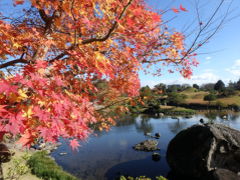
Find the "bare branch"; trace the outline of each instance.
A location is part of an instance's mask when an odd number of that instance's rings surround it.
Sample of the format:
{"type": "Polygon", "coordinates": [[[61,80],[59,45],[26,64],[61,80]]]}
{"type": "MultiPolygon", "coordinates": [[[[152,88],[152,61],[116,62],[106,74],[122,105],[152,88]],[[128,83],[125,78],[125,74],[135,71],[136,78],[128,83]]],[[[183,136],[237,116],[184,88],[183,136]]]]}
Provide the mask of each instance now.
{"type": "Polygon", "coordinates": [[[29,64],[29,61],[28,61],[24,59],[23,59],[19,58],[21,59],[17,59],[1,64],[0,65],[0,69],[5,68],[11,66],[16,66],[14,65],[20,63],[29,64]]]}
{"type": "MultiPolygon", "coordinates": [[[[99,42],[107,40],[111,35],[117,26],[118,22],[116,21],[115,21],[112,26],[109,30],[107,34],[103,37],[99,38],[93,38],[85,40],[82,41],[82,44],[88,44],[90,43],[99,41],[99,42]]],[[[120,20],[123,16],[127,9],[129,7],[133,0],[130,0],[126,6],[125,6],[118,19],[120,20]]]]}
{"type": "MultiPolygon", "coordinates": [[[[211,23],[214,18],[219,11],[224,1],[225,0],[221,0],[221,1],[217,7],[214,12],[211,16],[210,18],[207,22],[203,27],[200,27],[200,29],[196,36],[191,45],[188,49],[186,53],[181,59],[182,60],[184,60],[189,54],[195,51],[195,50],[199,48],[201,46],[199,46],[196,48],[195,48],[194,47],[196,47],[194,46],[198,43],[197,42],[201,35],[204,31],[211,23]],[[194,49],[194,51],[193,50],[193,47],[194,48],[194,49]]],[[[211,37],[217,32],[215,31],[214,33],[209,36],[211,37]]],[[[222,24],[222,23],[223,22],[219,23],[222,24]]]]}

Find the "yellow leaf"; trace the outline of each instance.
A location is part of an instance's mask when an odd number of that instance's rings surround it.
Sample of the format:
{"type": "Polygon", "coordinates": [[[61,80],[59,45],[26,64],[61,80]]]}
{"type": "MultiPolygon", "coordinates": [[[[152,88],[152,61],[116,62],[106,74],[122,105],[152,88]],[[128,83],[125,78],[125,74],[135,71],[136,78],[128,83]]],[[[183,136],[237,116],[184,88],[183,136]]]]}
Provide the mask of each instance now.
{"type": "Polygon", "coordinates": [[[22,46],[21,45],[17,43],[14,43],[13,46],[14,47],[18,48],[22,46]]]}
{"type": "Polygon", "coordinates": [[[46,70],[42,68],[41,67],[38,71],[39,74],[44,75],[46,70]]]}
{"type": "Polygon", "coordinates": [[[21,100],[28,98],[27,94],[25,93],[27,92],[21,89],[18,90],[19,98],[21,100]]]}
{"type": "Polygon", "coordinates": [[[45,105],[46,103],[43,101],[38,101],[38,103],[40,106],[41,107],[45,105]]]}
{"type": "Polygon", "coordinates": [[[71,112],[71,116],[70,114],[71,118],[75,119],[77,116],[72,113],[71,112]]]}
{"type": "Polygon", "coordinates": [[[32,109],[32,107],[29,107],[25,110],[24,111],[23,117],[31,118],[33,114],[32,109]]]}

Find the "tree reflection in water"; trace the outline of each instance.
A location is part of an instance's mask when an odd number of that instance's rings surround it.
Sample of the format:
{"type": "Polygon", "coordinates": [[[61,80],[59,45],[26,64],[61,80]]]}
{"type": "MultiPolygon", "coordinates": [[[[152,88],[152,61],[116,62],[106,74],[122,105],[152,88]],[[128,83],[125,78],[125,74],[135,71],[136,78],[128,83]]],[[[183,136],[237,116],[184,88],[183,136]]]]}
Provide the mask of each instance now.
{"type": "Polygon", "coordinates": [[[183,129],[187,127],[187,122],[184,122],[179,119],[178,120],[177,118],[175,123],[169,123],[168,126],[169,130],[173,133],[176,134],[182,130],[183,129]]]}
{"type": "Polygon", "coordinates": [[[212,122],[216,121],[217,118],[219,114],[217,111],[209,111],[204,114],[204,115],[207,119],[209,124],[210,123],[214,123],[212,122]]]}
{"type": "Polygon", "coordinates": [[[150,133],[153,131],[153,127],[151,122],[150,124],[150,119],[152,119],[148,116],[142,115],[141,118],[137,119],[137,122],[136,120],[135,125],[137,132],[150,133]]]}

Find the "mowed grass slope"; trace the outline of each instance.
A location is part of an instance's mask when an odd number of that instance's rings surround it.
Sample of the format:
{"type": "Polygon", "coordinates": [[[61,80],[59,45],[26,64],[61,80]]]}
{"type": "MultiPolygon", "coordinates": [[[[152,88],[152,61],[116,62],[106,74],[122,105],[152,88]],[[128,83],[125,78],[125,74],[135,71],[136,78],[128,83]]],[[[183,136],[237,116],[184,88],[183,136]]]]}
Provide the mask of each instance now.
{"type": "MultiPolygon", "coordinates": [[[[207,104],[210,102],[203,100],[205,95],[209,94],[209,92],[202,91],[198,91],[194,88],[190,88],[182,92],[181,93],[181,94],[185,94],[187,97],[186,102],[184,103],[189,104],[193,103],[196,104],[207,104]]],[[[211,104],[221,103],[225,106],[226,106],[230,105],[235,104],[239,106],[240,106],[240,92],[236,92],[238,93],[236,95],[222,98],[218,98],[214,101],[211,102],[211,104]]]]}
{"type": "Polygon", "coordinates": [[[184,103],[188,104],[192,103],[201,104],[205,104],[209,103],[203,100],[203,99],[205,95],[209,94],[208,92],[200,91],[196,90],[198,89],[193,88],[189,88],[180,93],[183,94],[187,96],[186,102],[184,103]]]}

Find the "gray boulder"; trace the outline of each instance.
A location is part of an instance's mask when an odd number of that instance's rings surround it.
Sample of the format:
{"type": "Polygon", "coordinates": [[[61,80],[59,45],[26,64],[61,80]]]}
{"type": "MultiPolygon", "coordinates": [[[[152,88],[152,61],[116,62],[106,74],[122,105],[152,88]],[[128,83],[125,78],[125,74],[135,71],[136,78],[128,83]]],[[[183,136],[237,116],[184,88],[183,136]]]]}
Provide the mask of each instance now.
{"type": "Polygon", "coordinates": [[[146,140],[144,141],[139,143],[134,146],[133,145],[133,149],[140,151],[152,151],[159,150],[158,146],[157,148],[158,142],[159,141],[153,140],[146,140]]]}
{"type": "Polygon", "coordinates": [[[171,141],[168,146],[167,155],[167,159],[168,163],[171,168],[175,173],[192,177],[199,178],[206,176],[210,172],[217,172],[218,174],[221,172],[225,172],[226,175],[230,173],[225,171],[233,172],[236,176],[240,169],[240,131],[231,128],[222,124],[202,124],[200,125],[195,125],[178,133],[171,141]],[[226,169],[220,172],[216,171],[218,169],[226,169]]]}
{"type": "Polygon", "coordinates": [[[231,171],[224,169],[218,169],[214,171],[213,172],[211,177],[210,175],[211,179],[209,178],[207,179],[212,180],[240,180],[240,176],[239,176],[235,173],[231,171]]]}

